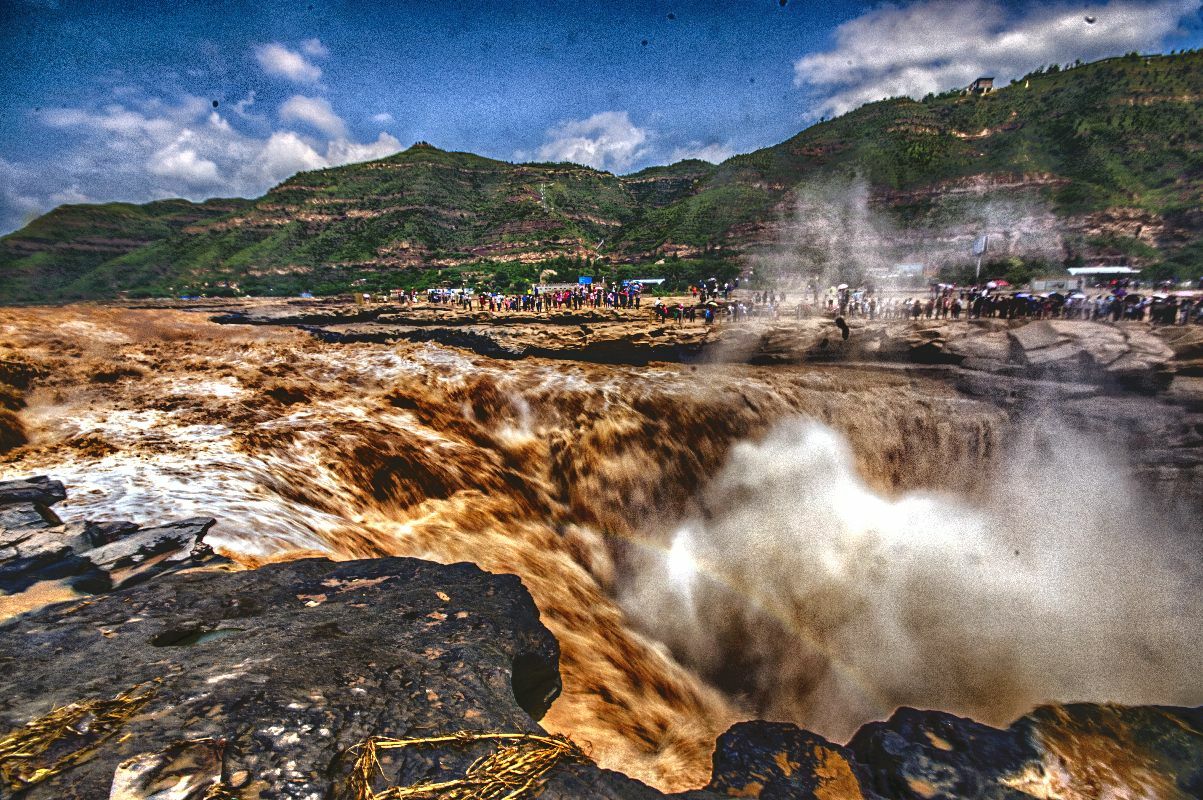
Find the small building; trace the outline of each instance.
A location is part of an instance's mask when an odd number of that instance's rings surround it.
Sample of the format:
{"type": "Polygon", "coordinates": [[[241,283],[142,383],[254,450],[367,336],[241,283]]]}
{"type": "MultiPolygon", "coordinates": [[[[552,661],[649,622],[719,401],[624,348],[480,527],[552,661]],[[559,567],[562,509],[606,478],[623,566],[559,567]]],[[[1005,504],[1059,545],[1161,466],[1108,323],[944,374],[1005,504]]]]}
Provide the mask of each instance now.
{"type": "Polygon", "coordinates": [[[572,291],[581,288],[580,284],[563,282],[554,283],[548,282],[532,283],[532,291],[536,294],[542,294],[551,292],[572,291]]]}
{"type": "Polygon", "coordinates": [[[1089,266],[1069,268],[1068,272],[1072,275],[1076,277],[1082,276],[1087,277],[1104,277],[1119,278],[1135,276],[1140,274],[1141,270],[1128,266],[1093,265],[1089,266]]]}
{"type": "Polygon", "coordinates": [[[927,265],[920,262],[914,263],[898,263],[894,265],[892,271],[886,277],[892,276],[913,278],[925,275],[928,271],[927,265]]]}
{"type": "Polygon", "coordinates": [[[967,87],[967,93],[982,94],[987,94],[993,91],[994,85],[994,77],[980,77],[967,87]]]}
{"type": "Polygon", "coordinates": [[[1047,275],[1034,278],[1029,282],[1030,289],[1035,292],[1065,292],[1080,288],[1081,281],[1073,277],[1062,275],[1047,275]]]}
{"type": "Polygon", "coordinates": [[[1069,268],[1069,273],[1077,280],[1078,288],[1084,288],[1088,285],[1101,285],[1109,281],[1129,279],[1139,277],[1141,270],[1128,266],[1116,266],[1100,264],[1069,268]]]}

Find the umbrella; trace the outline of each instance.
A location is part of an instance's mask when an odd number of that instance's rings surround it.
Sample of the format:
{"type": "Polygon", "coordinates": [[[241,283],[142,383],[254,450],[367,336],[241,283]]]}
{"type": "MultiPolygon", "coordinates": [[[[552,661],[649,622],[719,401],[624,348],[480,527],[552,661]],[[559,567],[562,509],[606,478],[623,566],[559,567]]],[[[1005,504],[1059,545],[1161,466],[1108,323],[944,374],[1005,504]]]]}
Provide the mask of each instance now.
{"type": "Polygon", "coordinates": [[[1004,279],[997,279],[994,283],[998,286],[1010,286],[1009,282],[1004,279]]]}
{"type": "Polygon", "coordinates": [[[849,288],[848,284],[844,283],[842,283],[837,286],[837,290],[844,290],[849,288]]]}

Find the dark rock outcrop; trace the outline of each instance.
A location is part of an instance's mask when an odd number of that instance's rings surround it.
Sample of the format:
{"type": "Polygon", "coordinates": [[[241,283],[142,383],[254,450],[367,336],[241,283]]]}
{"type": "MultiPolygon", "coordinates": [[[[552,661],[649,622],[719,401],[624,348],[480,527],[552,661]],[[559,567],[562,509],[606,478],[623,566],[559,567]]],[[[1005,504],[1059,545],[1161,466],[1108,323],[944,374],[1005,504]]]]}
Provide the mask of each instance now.
{"type": "Polygon", "coordinates": [[[1033,797],[1080,798],[1135,796],[1181,800],[1197,797],[1203,784],[1203,709],[1164,707],[1127,707],[1081,703],[1041,707],[1002,730],[946,713],[901,708],[886,722],[871,723],[861,728],[847,745],[866,789],[880,797],[910,800],[1029,800],[1033,797]]]}
{"type": "MultiPolygon", "coordinates": [[[[142,710],[88,759],[71,770],[24,790],[26,798],[107,798],[113,784],[149,784],[146,774],[177,769],[182,760],[193,764],[196,798],[220,780],[240,798],[324,798],[345,779],[353,760],[346,750],[372,736],[416,737],[461,731],[541,732],[535,722],[559,691],[557,642],[540,623],[537,610],[516,577],[491,575],[467,564],[442,566],[412,559],[389,558],[340,564],[318,559],[271,565],[247,573],[193,572],[158,579],[134,590],[99,596],[71,607],[49,607],[0,626],[0,728],[13,729],[55,708],[83,698],[112,697],[138,684],[154,694],[142,710]]],[[[459,774],[494,745],[478,743],[382,752],[381,764],[388,783],[403,785],[459,774]]],[[[653,789],[587,764],[565,764],[554,773],[543,797],[655,797],[653,789]]]]}
{"type": "MultiPolygon", "coordinates": [[[[240,572],[194,571],[167,576],[135,588],[38,610],[0,625],[0,729],[13,730],[71,702],[115,698],[132,689],[140,702],[86,757],[20,790],[21,798],[149,798],[165,787],[175,787],[170,797],[197,800],[219,784],[230,798],[332,798],[346,787],[359,744],[372,737],[423,738],[469,732],[543,733],[536,722],[559,690],[557,645],[516,576],[490,575],[469,564],[439,565],[402,557],[338,563],[313,558],[240,572]]],[[[738,723],[717,741],[712,779],[705,788],[677,795],[682,800],[751,797],[773,800],[884,799],[1025,800],[1033,796],[1085,798],[1093,791],[1152,791],[1156,798],[1195,798],[1203,782],[1203,709],[1083,705],[1046,707],[1001,730],[943,713],[901,709],[887,722],[868,724],[844,747],[786,723],[738,723]]],[[[456,779],[497,744],[473,740],[379,751],[381,771],[372,778],[376,789],[456,779]]],[[[659,798],[655,790],[582,759],[561,761],[547,775],[541,798],[659,798]]],[[[61,750],[0,763],[17,780],[54,767],[61,750]]]]}
{"type": "Polygon", "coordinates": [[[66,490],[62,483],[44,476],[0,482],[0,506],[5,506],[17,503],[30,503],[48,507],[66,499],[66,490]]]}
{"type": "Polygon", "coordinates": [[[1020,800],[1028,796],[1007,785],[1007,779],[1023,774],[1028,764],[1040,766],[1041,758],[1030,738],[1017,732],[1000,730],[948,714],[904,708],[895,713],[888,721],[864,725],[847,745],[873,790],[884,797],[932,800],[957,800],[970,797],[985,800],[1020,800]]]}
{"type": "Polygon", "coordinates": [[[223,561],[202,540],[214,521],[210,518],[195,518],[148,528],[124,521],[64,525],[50,506],[67,498],[63,484],[43,477],[0,482],[0,593],[18,593],[42,581],[67,579],[75,590],[94,593],[131,586],[161,574],[223,561]]]}
{"type": "Polygon", "coordinates": [[[846,749],[791,723],[742,722],[733,726],[718,739],[713,760],[713,775],[705,790],[722,796],[757,797],[766,800],[784,800],[796,798],[871,798],[875,796],[863,786],[853,755],[846,749]]]}
{"type": "Polygon", "coordinates": [[[372,321],[382,315],[399,311],[397,307],[383,305],[367,307],[317,303],[312,302],[298,307],[291,305],[269,306],[251,309],[240,309],[213,316],[212,320],[220,324],[263,325],[294,325],[298,326],[336,324],[372,321]]]}

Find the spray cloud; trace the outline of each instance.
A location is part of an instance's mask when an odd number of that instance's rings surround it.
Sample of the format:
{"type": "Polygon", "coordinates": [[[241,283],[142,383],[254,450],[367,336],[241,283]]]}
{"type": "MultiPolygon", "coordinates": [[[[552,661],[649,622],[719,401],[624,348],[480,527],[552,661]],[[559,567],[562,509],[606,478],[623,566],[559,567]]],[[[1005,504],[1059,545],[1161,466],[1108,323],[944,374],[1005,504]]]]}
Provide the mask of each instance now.
{"type": "Polygon", "coordinates": [[[647,556],[625,588],[624,605],[644,629],[759,716],[793,720],[827,736],[843,739],[868,719],[882,718],[899,705],[942,708],[1001,724],[1045,700],[1187,703],[1203,701],[1196,665],[1203,659],[1203,607],[1198,554],[1152,517],[1111,456],[1074,436],[1034,427],[1017,436],[1001,474],[975,498],[912,493],[893,500],[873,493],[854,472],[850,450],[838,434],[821,424],[798,420],[781,423],[759,442],[742,442],[702,494],[697,512],[672,533],[662,554],[647,556]]]}
{"type": "Polygon", "coordinates": [[[865,179],[828,176],[801,183],[795,190],[791,215],[783,221],[774,247],[750,258],[754,272],[769,277],[779,286],[797,289],[815,283],[820,289],[843,282],[855,285],[868,281],[880,285],[884,277],[895,273],[898,264],[921,264],[931,267],[969,265],[973,244],[981,235],[990,235],[989,258],[1015,257],[1055,264],[1065,255],[1064,226],[1042,195],[1043,185],[1037,178],[973,178],[959,184],[907,193],[873,189],[865,179]]]}

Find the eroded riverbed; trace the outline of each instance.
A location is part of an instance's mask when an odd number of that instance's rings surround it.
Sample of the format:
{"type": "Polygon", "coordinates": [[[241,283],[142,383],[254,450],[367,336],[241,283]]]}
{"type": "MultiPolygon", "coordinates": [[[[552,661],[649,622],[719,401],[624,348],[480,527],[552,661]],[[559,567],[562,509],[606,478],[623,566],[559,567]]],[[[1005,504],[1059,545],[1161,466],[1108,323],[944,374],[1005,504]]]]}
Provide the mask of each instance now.
{"type": "Polygon", "coordinates": [[[158,520],[204,514],[219,518],[208,540],[248,566],[317,552],[341,559],[397,553],[447,562],[466,561],[521,576],[562,648],[563,692],[543,724],[589,745],[600,763],[665,788],[686,788],[706,779],[714,738],[734,720],[756,716],[794,720],[837,739],[902,703],[943,708],[1002,723],[1046,698],[1197,704],[1203,691],[1191,671],[1201,656],[1198,539],[1162,494],[1191,476],[1133,458],[1130,437],[1184,436],[1187,413],[1155,398],[1115,397],[1069,386],[1017,399],[909,368],[721,363],[594,364],[565,358],[501,360],[436,342],[326,343],[291,327],[220,326],[184,311],[70,307],[2,311],[4,358],[32,370],[19,419],[29,443],[3,456],[0,477],[49,473],[70,487],[62,518],[158,520]]]}

